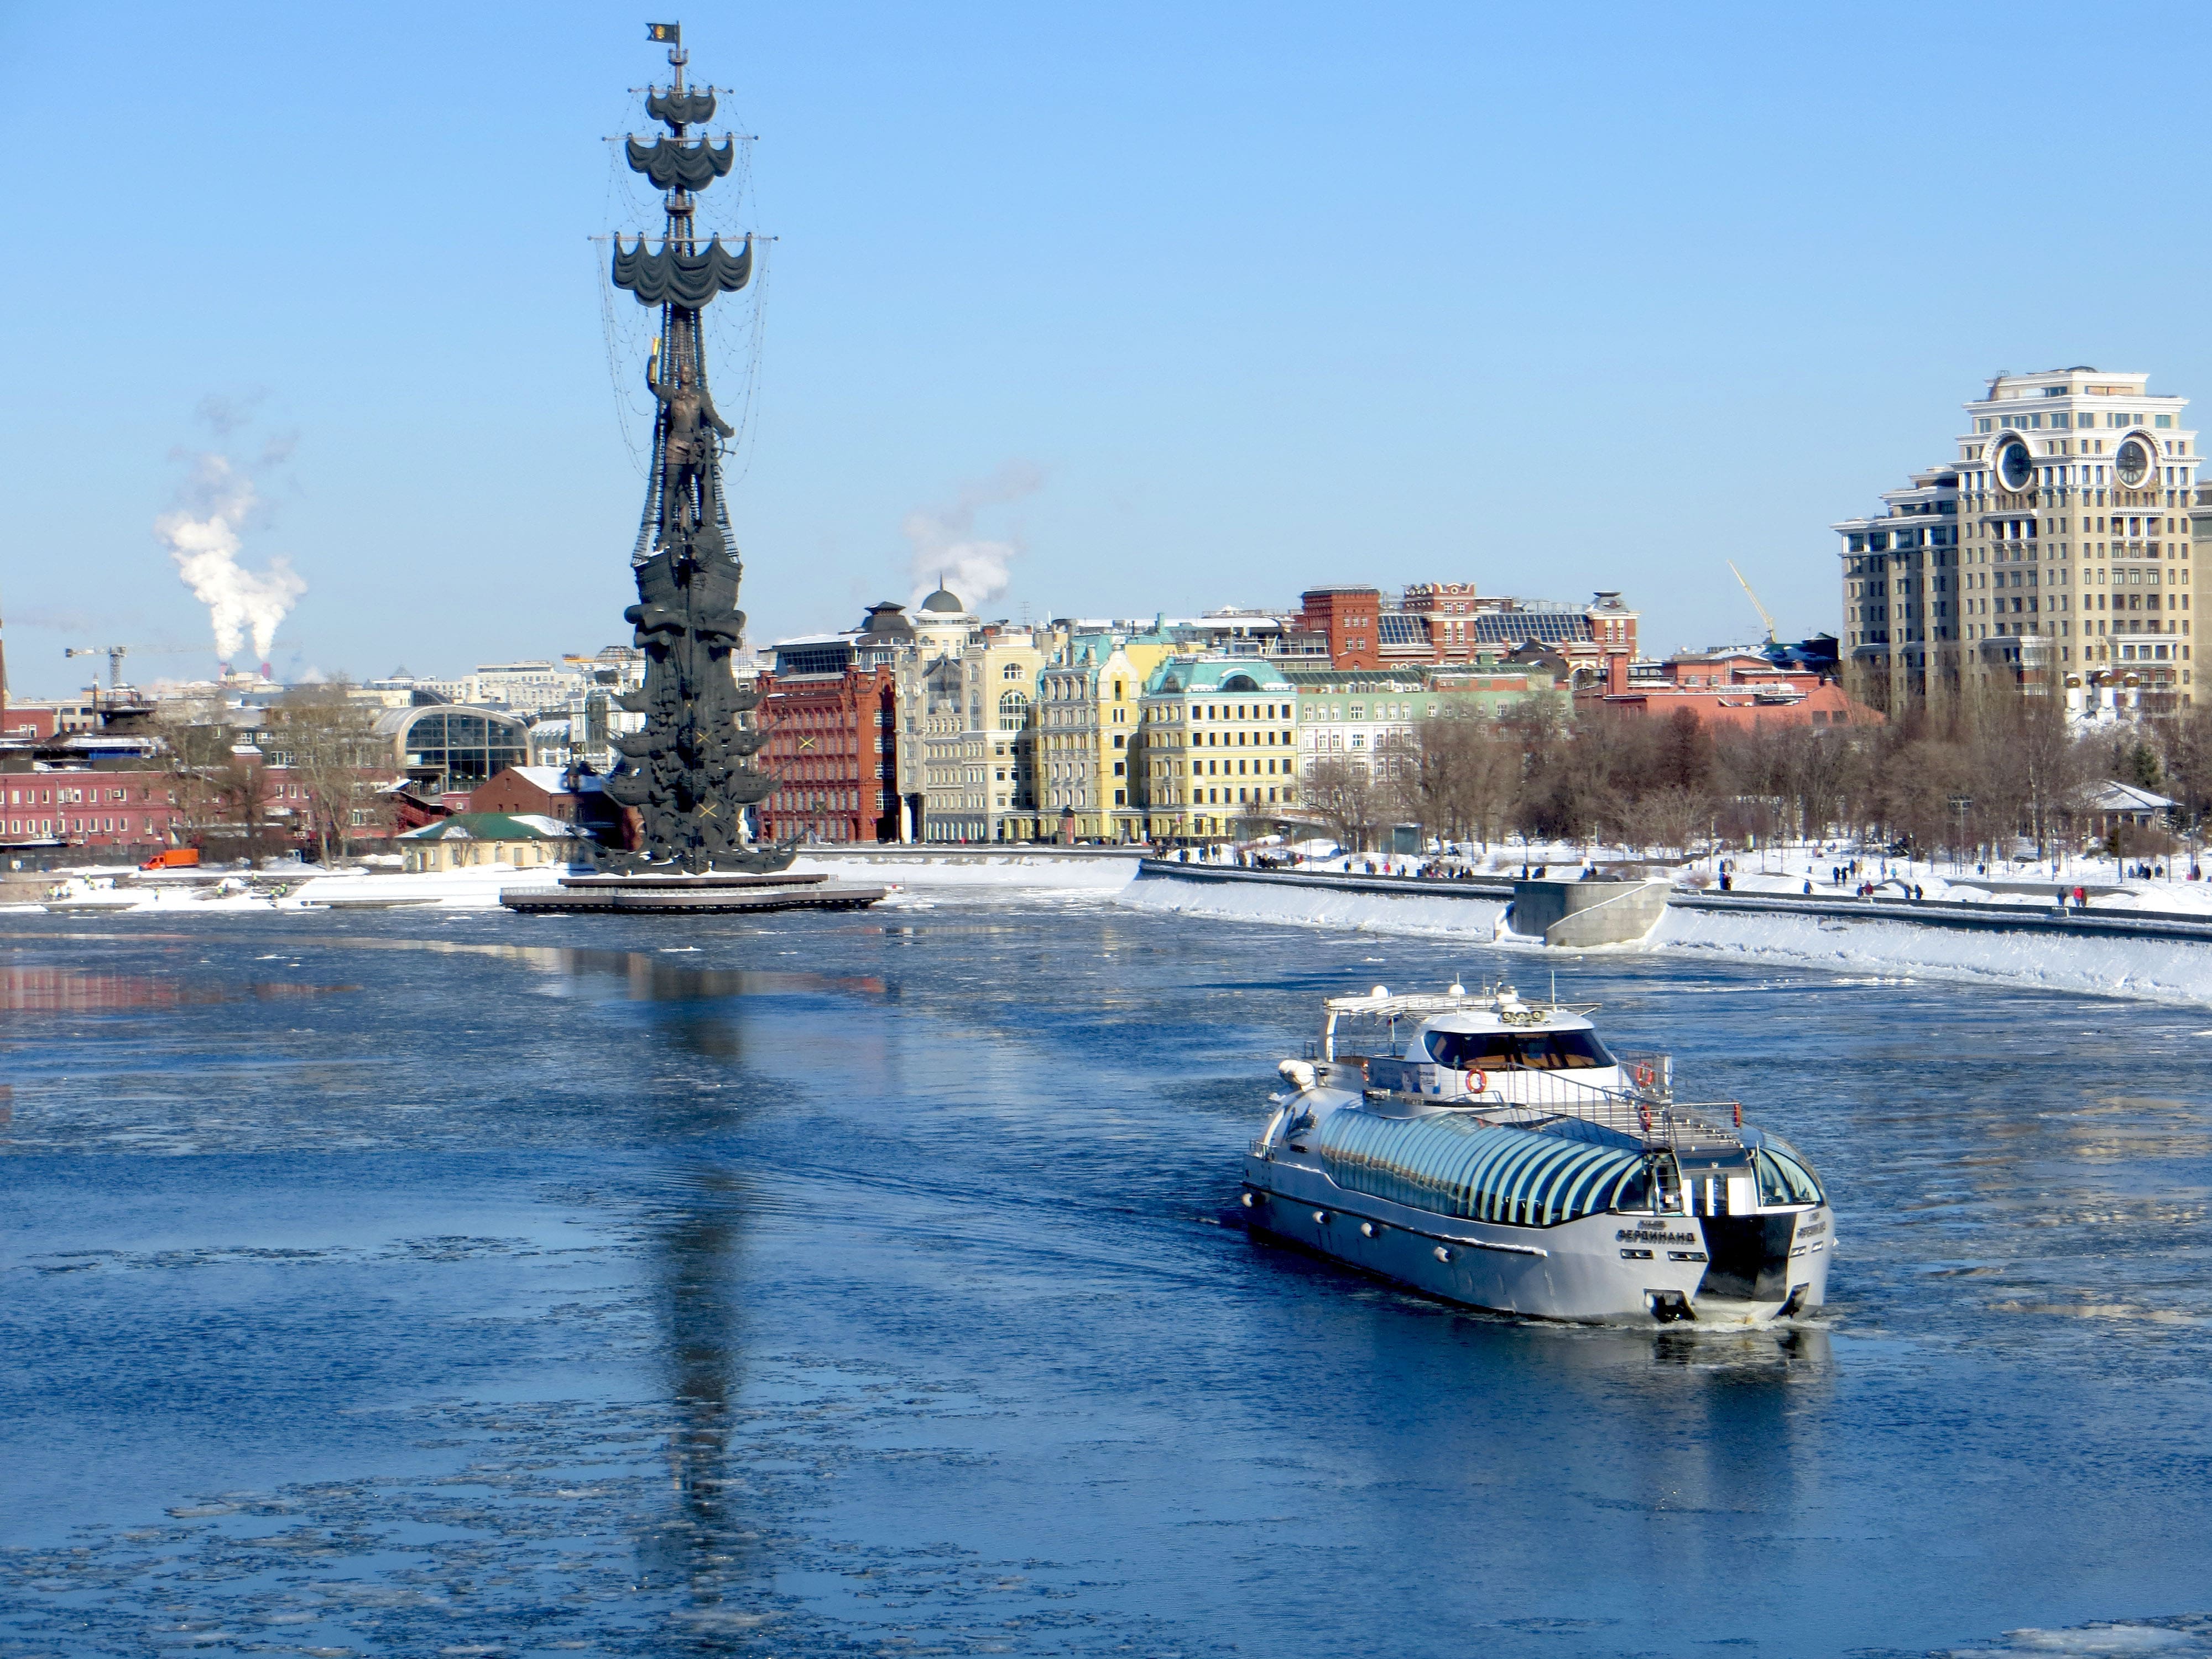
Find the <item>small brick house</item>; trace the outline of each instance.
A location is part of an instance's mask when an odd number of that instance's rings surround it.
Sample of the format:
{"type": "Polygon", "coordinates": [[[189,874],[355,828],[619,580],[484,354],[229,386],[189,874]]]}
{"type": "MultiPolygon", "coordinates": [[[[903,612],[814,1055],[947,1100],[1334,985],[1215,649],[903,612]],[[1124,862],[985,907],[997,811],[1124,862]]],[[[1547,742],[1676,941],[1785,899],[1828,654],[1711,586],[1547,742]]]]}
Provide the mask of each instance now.
{"type": "Polygon", "coordinates": [[[605,795],[602,778],[587,769],[511,765],[469,793],[467,811],[478,813],[525,814],[556,819],[595,835],[609,844],[620,844],[621,811],[605,795]]]}

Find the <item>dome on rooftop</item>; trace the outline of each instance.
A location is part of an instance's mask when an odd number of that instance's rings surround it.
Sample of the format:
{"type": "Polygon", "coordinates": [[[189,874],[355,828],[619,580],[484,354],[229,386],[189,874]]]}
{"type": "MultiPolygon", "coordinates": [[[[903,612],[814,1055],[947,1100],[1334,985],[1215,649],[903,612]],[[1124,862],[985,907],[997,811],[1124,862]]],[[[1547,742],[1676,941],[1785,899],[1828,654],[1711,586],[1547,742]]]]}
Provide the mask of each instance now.
{"type": "Polygon", "coordinates": [[[947,588],[941,586],[939,589],[930,594],[922,601],[920,608],[926,612],[953,615],[964,614],[965,608],[961,600],[947,588]]]}
{"type": "Polygon", "coordinates": [[[869,635],[908,640],[913,639],[913,629],[903,615],[903,607],[894,603],[884,602],[868,608],[863,631],[869,635]]]}

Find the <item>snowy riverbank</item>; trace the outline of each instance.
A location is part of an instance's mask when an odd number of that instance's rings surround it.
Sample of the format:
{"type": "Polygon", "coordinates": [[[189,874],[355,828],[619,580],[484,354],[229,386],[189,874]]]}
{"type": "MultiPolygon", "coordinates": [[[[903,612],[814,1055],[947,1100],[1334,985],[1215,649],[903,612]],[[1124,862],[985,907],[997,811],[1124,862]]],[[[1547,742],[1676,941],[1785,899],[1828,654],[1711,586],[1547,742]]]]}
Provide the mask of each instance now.
{"type": "MultiPolygon", "coordinates": [[[[497,909],[501,890],[550,885],[564,872],[551,866],[519,868],[501,864],[422,874],[307,872],[288,878],[265,872],[218,878],[148,876],[125,868],[60,873],[23,889],[37,896],[0,906],[18,911],[88,914],[157,912],[179,918],[242,911],[410,908],[447,910],[497,909]]],[[[794,873],[826,875],[834,882],[892,888],[895,895],[951,890],[1042,890],[1111,895],[1127,886],[1138,872],[1133,855],[971,851],[886,850],[880,853],[801,854],[790,867],[794,873]]]]}
{"type": "MultiPolygon", "coordinates": [[[[1942,977],[2160,1000],[2212,1004],[2212,940],[2057,935],[1999,927],[1969,930],[1927,925],[1893,913],[1842,917],[1827,915],[1713,910],[1671,905],[1648,941],[1613,950],[1753,958],[1860,975],[1942,977]]],[[[1258,883],[1191,881],[1149,876],[1124,890],[1117,902],[1158,912],[1281,926],[1468,940],[1537,951],[1535,943],[1499,934],[1507,902],[1503,898],[1411,892],[1402,896],[1258,883]]]]}

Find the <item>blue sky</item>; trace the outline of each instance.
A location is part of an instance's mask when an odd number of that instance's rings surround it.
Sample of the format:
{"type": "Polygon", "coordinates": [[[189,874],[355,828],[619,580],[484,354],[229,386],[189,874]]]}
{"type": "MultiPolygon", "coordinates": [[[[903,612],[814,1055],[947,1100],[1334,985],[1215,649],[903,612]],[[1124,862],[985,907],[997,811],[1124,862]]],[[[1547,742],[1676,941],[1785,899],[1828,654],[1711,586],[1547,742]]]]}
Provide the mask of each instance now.
{"type": "MultiPolygon", "coordinates": [[[[732,88],[727,123],[758,135],[748,221],[773,234],[752,439],[733,499],[756,639],[850,623],[865,602],[912,592],[917,528],[964,534],[1018,547],[994,613],[1139,614],[1285,602],[1315,581],[1471,580],[1485,590],[1567,599],[1624,589],[1657,648],[1756,635],[1724,560],[1736,561],[1792,635],[1838,623],[1832,522],[1940,459],[1986,374],[2077,362],[2152,373],[2154,391],[2205,395],[2202,103],[2174,74],[2207,47],[2204,15],[2045,7],[811,4],[682,7],[695,76],[732,88]]],[[[611,388],[592,234],[610,228],[606,134],[644,127],[624,90],[665,73],[639,12],[604,6],[47,6],[0,5],[0,123],[16,256],[0,269],[0,486],[9,506],[0,580],[11,684],[26,696],[80,682],[64,645],[170,644],[146,672],[205,672],[209,623],[152,532],[202,451],[251,472],[262,501],[240,559],[284,556],[307,586],[277,635],[278,667],[434,672],[617,641],[641,489],[611,388]]]]}

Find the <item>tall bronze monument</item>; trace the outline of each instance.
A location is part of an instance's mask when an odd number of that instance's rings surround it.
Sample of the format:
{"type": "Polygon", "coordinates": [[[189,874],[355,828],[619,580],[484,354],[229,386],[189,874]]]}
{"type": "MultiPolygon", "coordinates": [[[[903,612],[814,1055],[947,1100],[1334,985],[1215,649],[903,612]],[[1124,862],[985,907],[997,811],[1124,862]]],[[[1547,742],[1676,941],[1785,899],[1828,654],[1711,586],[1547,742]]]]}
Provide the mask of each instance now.
{"type": "Polygon", "coordinates": [[[678,25],[649,25],[653,40],[670,43],[671,86],[648,89],[645,107],[668,133],[624,140],[628,164],[665,193],[665,224],[659,248],[614,238],[612,283],[661,312],[644,380],[656,404],[649,482],[632,562],[639,600],[624,612],[647,659],[644,690],[623,698],[623,708],[647,717],[644,730],[613,739],[623,762],[604,786],[610,797],[640,814],[643,845],[615,872],[563,874],[554,885],[502,890],[501,902],[514,912],[690,915],[860,908],[883,899],[887,890],[788,871],[796,846],[757,847],[748,834],[744,811],[772,794],[778,782],[754,763],[769,735],[753,718],[762,694],[736,682],[730,653],[741,641],[744,617],[737,608],[740,569],[721,486],[722,442],[733,430],[717,411],[708,384],[701,313],[718,295],[742,289],[752,276],[753,239],[733,253],[716,235],[700,246],[694,227],[696,194],[732,172],[738,140],[689,135],[714,116],[714,90],[687,88],[678,25]]]}
{"type": "Polygon", "coordinates": [[[678,26],[651,25],[652,39],[670,42],[671,86],[647,90],[646,112],[668,131],[623,141],[629,166],[665,192],[665,222],[659,247],[649,250],[642,231],[632,248],[614,236],[612,283],[660,313],[659,333],[644,374],[656,406],[648,487],[632,561],[639,598],[624,613],[647,660],[644,689],[623,699],[623,707],[647,717],[644,730],[613,739],[623,762],[605,783],[607,795],[641,817],[644,866],[690,872],[776,870],[790,861],[790,851],[757,848],[747,833],[744,811],[770,795],[777,782],[754,765],[767,734],[746,718],[761,701],[758,690],[736,683],[730,653],[741,641],[744,617],[737,606],[741,567],[721,487],[721,444],[733,431],[715,409],[708,380],[701,312],[719,295],[744,289],[753,273],[752,238],[734,252],[715,235],[702,247],[694,231],[696,195],[731,173],[738,141],[690,133],[714,117],[714,89],[688,89],[678,26]]]}

